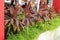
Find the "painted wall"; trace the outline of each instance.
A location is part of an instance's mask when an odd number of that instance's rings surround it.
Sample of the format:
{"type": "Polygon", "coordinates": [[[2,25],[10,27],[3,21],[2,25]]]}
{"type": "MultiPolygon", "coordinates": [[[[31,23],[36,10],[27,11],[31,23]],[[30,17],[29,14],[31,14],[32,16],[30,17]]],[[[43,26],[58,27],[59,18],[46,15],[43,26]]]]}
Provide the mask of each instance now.
{"type": "Polygon", "coordinates": [[[53,5],[56,11],[58,12],[60,9],[60,0],[54,0],[53,5]]]}
{"type": "Polygon", "coordinates": [[[4,40],[4,1],[2,0],[0,0],[0,40],[4,40]]]}

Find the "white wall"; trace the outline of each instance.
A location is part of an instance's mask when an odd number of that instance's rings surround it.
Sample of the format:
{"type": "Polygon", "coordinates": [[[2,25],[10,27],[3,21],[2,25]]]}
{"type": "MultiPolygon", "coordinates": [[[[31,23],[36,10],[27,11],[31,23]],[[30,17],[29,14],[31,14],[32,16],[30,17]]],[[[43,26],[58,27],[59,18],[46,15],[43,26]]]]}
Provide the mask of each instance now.
{"type": "Polygon", "coordinates": [[[4,2],[9,3],[11,3],[11,0],[4,0],[4,2]]]}
{"type": "Polygon", "coordinates": [[[53,4],[53,0],[49,0],[48,6],[51,7],[53,4]]]}

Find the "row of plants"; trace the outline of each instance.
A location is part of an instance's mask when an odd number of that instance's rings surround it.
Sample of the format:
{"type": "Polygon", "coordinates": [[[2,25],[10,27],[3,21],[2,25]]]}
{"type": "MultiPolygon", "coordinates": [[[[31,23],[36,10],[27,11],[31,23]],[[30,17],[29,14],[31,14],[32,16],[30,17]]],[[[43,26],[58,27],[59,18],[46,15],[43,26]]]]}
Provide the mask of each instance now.
{"type": "MultiPolygon", "coordinates": [[[[15,5],[13,5],[13,3],[11,5],[10,4],[8,5],[8,4],[5,4],[5,6],[4,6],[4,14],[5,14],[5,18],[4,21],[5,21],[5,37],[8,37],[10,34],[14,34],[20,32],[21,30],[24,30],[27,27],[29,28],[29,27],[34,27],[34,25],[37,26],[37,28],[39,28],[40,25],[43,26],[44,24],[42,25],[40,23],[44,23],[49,21],[53,19],[58,15],[56,14],[55,10],[53,9],[53,7],[51,7],[50,9],[49,8],[48,9],[46,4],[43,5],[43,4],[40,7],[39,11],[37,13],[36,6],[34,6],[33,7],[31,6],[30,1],[28,2],[28,5],[26,5],[23,7],[18,4],[15,5]],[[34,23],[36,23],[34,24],[34,23]],[[31,25],[33,25],[31,26],[31,25]],[[37,24],[37,25],[36,25],[37,24]]],[[[49,25],[51,24],[48,23],[49,25]]],[[[42,29],[39,29],[42,30],[42,29]]],[[[49,27],[48,27],[49,28],[49,27]]],[[[28,30],[29,30],[29,29],[28,30]]],[[[38,30],[38,29],[37,29],[38,30]]],[[[22,31],[23,32],[23,31],[22,31]]]]}
{"type": "Polygon", "coordinates": [[[48,22],[43,23],[43,22],[38,23],[40,22],[36,23],[34,23],[34,24],[29,26],[29,27],[24,28],[24,30],[22,30],[16,34],[11,34],[13,35],[10,34],[7,40],[37,40],[38,36],[42,33],[49,30],[52,31],[58,27],[59,25],[60,27],[60,17],[56,17],[56,18],[48,22]]]}

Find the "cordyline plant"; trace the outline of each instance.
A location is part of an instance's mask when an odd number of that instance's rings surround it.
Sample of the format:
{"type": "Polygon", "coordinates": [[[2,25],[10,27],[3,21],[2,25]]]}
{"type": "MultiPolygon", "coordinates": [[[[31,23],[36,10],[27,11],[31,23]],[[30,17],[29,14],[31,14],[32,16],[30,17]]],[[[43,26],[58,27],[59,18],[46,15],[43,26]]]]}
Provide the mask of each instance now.
{"type": "Polygon", "coordinates": [[[49,12],[47,4],[44,5],[40,4],[41,6],[40,5],[39,15],[40,15],[42,20],[47,21],[51,20],[50,19],[49,16],[49,12]]]}
{"type": "Polygon", "coordinates": [[[21,25],[23,25],[21,23],[17,18],[17,17],[19,14],[20,12],[21,14],[20,10],[20,6],[19,5],[15,5],[15,6],[12,5],[6,8],[5,6],[5,36],[9,34],[9,33],[21,31],[19,30],[23,28],[21,25]]]}
{"type": "Polygon", "coordinates": [[[26,13],[24,19],[21,20],[18,20],[18,18],[17,17],[18,15],[21,14],[21,12],[20,9],[21,9],[20,5],[16,4],[16,5],[13,5],[13,3],[10,5],[9,6],[6,5],[5,8],[4,12],[5,12],[5,36],[8,36],[10,34],[20,31],[21,29],[24,29],[24,27],[25,25],[29,25],[29,23],[30,22],[28,16],[27,16],[28,14],[27,13],[29,13],[29,11],[27,11],[27,8],[29,10],[29,7],[30,7],[30,3],[31,1],[28,2],[28,5],[26,5],[26,8],[24,9],[24,12],[22,11],[22,13],[26,13]],[[26,10],[26,11],[25,11],[26,10]]]}
{"type": "Polygon", "coordinates": [[[50,19],[54,19],[57,15],[53,6],[49,9],[49,13],[50,15],[49,14],[50,19]]]}
{"type": "Polygon", "coordinates": [[[40,6],[39,14],[42,18],[44,21],[48,21],[54,18],[55,16],[56,18],[56,13],[53,7],[52,7],[49,9],[47,5],[47,4],[42,5],[41,3],[40,6]]]}

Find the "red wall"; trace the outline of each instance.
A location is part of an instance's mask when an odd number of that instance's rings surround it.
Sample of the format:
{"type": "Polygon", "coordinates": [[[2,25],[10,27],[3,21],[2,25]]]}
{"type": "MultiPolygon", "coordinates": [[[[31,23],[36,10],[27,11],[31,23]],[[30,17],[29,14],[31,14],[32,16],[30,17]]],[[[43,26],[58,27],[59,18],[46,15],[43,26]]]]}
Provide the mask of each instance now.
{"type": "Polygon", "coordinates": [[[4,4],[3,0],[0,0],[0,40],[4,40],[4,5],[2,4],[4,4]]]}
{"type": "Polygon", "coordinates": [[[58,12],[60,9],[60,0],[54,0],[54,1],[53,5],[56,11],[58,12]]]}

